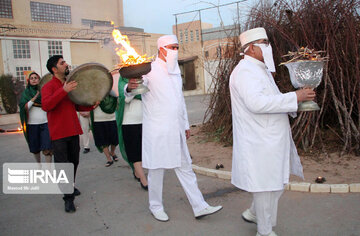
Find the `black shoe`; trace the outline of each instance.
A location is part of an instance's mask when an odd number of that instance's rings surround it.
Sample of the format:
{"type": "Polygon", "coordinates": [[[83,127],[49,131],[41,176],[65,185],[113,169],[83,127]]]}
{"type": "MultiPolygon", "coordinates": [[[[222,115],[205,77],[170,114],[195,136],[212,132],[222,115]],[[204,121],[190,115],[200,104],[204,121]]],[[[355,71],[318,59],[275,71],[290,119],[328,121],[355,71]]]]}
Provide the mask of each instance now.
{"type": "Polygon", "coordinates": [[[112,157],[113,161],[117,162],[119,160],[116,154],[115,153],[112,157]]]}
{"type": "Polygon", "coordinates": [[[84,153],[85,154],[89,152],[90,152],[90,148],[84,148],[83,154],[84,153]]]}
{"type": "Polygon", "coordinates": [[[81,193],[77,188],[74,188],[74,196],[78,196],[82,194],[81,193]]]}
{"type": "Polygon", "coordinates": [[[139,182],[140,182],[140,178],[136,177],[135,172],[133,172],[133,175],[135,179],[139,182]]]}
{"type": "Polygon", "coordinates": [[[148,186],[144,186],[140,181],[141,187],[142,188],[146,191],[148,191],[148,186]]]}
{"type": "Polygon", "coordinates": [[[70,213],[72,213],[76,211],[76,210],[73,200],[65,200],[65,212],[70,213]]]}
{"type": "Polygon", "coordinates": [[[112,161],[108,161],[105,165],[105,167],[107,167],[111,166],[114,162],[112,161]]]}

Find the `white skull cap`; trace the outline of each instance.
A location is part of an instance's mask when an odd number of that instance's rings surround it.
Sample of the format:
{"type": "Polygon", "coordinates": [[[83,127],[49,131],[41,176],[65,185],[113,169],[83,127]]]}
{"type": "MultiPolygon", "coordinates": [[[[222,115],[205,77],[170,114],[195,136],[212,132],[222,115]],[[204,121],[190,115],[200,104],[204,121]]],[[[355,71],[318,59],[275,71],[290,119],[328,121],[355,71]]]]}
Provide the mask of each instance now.
{"type": "Polygon", "coordinates": [[[157,44],[158,49],[167,45],[174,44],[178,44],[178,41],[176,36],[174,35],[165,35],[163,36],[162,36],[158,39],[157,44]]]}
{"type": "Polygon", "coordinates": [[[257,28],[256,28],[248,30],[240,34],[240,41],[242,46],[243,46],[251,42],[261,39],[268,39],[265,29],[261,27],[257,28]]]}

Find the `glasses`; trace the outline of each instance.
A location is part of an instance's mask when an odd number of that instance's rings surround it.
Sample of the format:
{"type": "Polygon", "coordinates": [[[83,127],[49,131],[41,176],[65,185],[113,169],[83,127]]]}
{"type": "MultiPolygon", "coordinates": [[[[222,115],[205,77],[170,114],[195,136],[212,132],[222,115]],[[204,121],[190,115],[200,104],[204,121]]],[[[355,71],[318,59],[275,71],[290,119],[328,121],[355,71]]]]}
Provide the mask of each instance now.
{"type": "Polygon", "coordinates": [[[179,49],[179,46],[172,46],[168,45],[164,47],[168,48],[166,49],[177,50],[179,49]]]}

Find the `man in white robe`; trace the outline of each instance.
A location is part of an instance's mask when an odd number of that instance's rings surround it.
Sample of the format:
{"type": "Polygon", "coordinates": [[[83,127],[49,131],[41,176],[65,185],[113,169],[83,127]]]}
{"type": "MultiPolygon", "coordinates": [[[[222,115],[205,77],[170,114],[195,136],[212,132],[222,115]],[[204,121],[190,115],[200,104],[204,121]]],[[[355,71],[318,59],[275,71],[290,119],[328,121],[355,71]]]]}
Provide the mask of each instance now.
{"type": "Polygon", "coordinates": [[[250,208],[242,213],[243,220],[257,224],[257,235],[276,235],[271,228],[276,225],[278,201],[283,192],[284,185],[288,183],[290,172],[303,178],[302,166],[292,138],[288,115],[297,111],[298,102],[311,100],[315,99],[315,92],[310,89],[302,89],[295,92],[281,93],[275,83],[271,72],[275,72],[275,68],[271,48],[264,28],[256,28],[243,32],[240,36],[240,40],[245,56],[234,69],[230,77],[230,89],[232,109],[233,131],[233,150],[232,177],[231,181],[237,188],[253,193],[253,201],[250,208]]]}
{"type": "MultiPolygon", "coordinates": [[[[160,221],[166,221],[170,220],[164,210],[162,199],[163,178],[165,169],[174,169],[192,207],[194,215],[197,218],[217,212],[223,207],[219,206],[213,207],[208,205],[198,187],[195,174],[192,169],[190,156],[186,142],[186,139],[190,137],[190,132],[186,108],[184,98],[182,92],[182,81],[181,74],[177,59],[179,45],[175,35],[166,35],[158,38],[158,55],[155,61],[151,65],[151,72],[143,76],[144,84],[149,88],[149,92],[142,94],[143,114],[142,161],[143,167],[149,169],[148,176],[149,207],[151,212],[156,219],[160,221]]],[[[130,79],[128,85],[124,87],[125,92],[125,96],[131,96],[131,90],[138,86],[135,79],[130,79]]]]}

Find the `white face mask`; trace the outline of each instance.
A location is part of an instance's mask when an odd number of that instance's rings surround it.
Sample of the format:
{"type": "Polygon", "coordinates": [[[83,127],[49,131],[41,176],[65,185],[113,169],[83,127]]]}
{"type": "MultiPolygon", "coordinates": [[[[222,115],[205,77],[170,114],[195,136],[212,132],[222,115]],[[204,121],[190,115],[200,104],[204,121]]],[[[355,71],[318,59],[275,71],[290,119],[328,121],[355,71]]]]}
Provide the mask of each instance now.
{"type": "Polygon", "coordinates": [[[270,72],[274,72],[276,71],[274,62],[273,57],[272,48],[270,44],[269,45],[261,44],[257,44],[257,43],[253,45],[260,47],[261,50],[263,55],[264,61],[264,63],[270,72]]]}
{"type": "Polygon", "coordinates": [[[179,74],[181,73],[178,62],[178,52],[177,50],[173,50],[165,48],[164,48],[167,52],[167,56],[165,57],[166,61],[167,69],[169,74],[179,74]]]}

